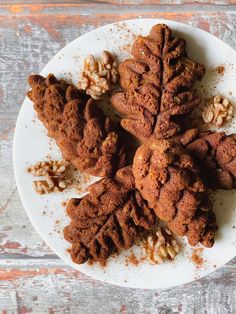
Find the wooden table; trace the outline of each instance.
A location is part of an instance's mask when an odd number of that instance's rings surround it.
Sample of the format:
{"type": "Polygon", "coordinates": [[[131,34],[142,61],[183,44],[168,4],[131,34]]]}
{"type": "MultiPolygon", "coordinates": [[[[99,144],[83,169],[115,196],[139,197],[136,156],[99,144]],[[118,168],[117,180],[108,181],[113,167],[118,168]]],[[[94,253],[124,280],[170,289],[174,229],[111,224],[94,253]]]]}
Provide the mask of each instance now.
{"type": "Polygon", "coordinates": [[[13,4],[10,0],[0,5],[0,169],[0,309],[3,314],[12,313],[133,313],[236,313],[236,258],[224,267],[207,277],[190,284],[166,290],[140,290],[123,288],[98,282],[74,270],[59,260],[36,233],[28,219],[18,196],[12,168],[12,144],[15,122],[27,89],[26,76],[32,72],[39,72],[55,53],[72,40],[81,35],[101,25],[125,19],[140,17],[150,17],[171,19],[191,24],[210,32],[236,48],[236,14],[234,5],[235,1],[211,0],[207,3],[201,0],[195,4],[190,1],[172,0],[167,1],[139,0],[127,0],[81,1],[76,4],[61,4],[57,1],[43,1],[39,5],[37,1],[25,1],[25,4],[13,4]]]}

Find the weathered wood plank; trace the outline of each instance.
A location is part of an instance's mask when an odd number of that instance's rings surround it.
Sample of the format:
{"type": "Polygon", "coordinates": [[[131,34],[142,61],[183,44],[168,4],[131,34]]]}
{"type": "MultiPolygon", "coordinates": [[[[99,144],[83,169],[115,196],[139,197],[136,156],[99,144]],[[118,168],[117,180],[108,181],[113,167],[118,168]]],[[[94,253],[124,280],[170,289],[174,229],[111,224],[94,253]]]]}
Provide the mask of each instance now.
{"type": "Polygon", "coordinates": [[[124,5],[128,4],[141,5],[174,5],[181,6],[186,4],[191,5],[224,5],[235,4],[235,0],[98,0],[82,1],[78,1],[64,0],[63,3],[59,0],[49,0],[51,1],[43,0],[26,0],[19,2],[20,1],[5,0],[0,2],[5,5],[18,6],[18,7],[29,4],[36,5],[43,5],[47,4],[50,5],[54,5],[58,4],[61,6],[62,4],[69,5],[79,5],[85,3],[90,5],[92,4],[96,5],[103,4],[124,5]]]}
{"type": "Polygon", "coordinates": [[[69,1],[56,3],[51,3],[49,2],[43,3],[35,1],[28,3],[27,1],[23,3],[15,3],[9,2],[0,4],[0,14],[9,15],[18,15],[35,14],[50,14],[55,15],[63,13],[65,15],[73,15],[77,14],[82,15],[91,13],[92,14],[97,14],[98,12],[105,13],[119,12],[122,14],[126,12],[140,13],[163,12],[185,12],[198,11],[211,12],[234,11],[236,0],[211,0],[207,1],[203,0],[195,1],[187,0],[182,2],[181,0],[157,0],[159,1],[149,0],[145,1],[139,0],[110,0],[106,1],[101,0],[97,1],[88,1],[74,2],[70,3],[69,1]]]}
{"type": "Polygon", "coordinates": [[[15,116],[3,114],[0,117],[0,147],[1,151],[0,158],[0,215],[1,222],[0,227],[0,256],[5,255],[32,256],[43,256],[48,254],[51,255],[52,253],[39,236],[35,232],[29,221],[27,216],[23,209],[16,189],[12,166],[12,143],[15,120],[15,116]]]}
{"type": "Polygon", "coordinates": [[[38,260],[16,260],[2,260],[0,268],[0,310],[4,313],[82,313],[90,314],[97,313],[149,314],[156,313],[168,314],[171,313],[180,313],[185,314],[194,313],[198,314],[207,313],[222,313],[233,314],[236,310],[236,300],[235,296],[236,286],[236,265],[232,262],[225,267],[220,272],[216,272],[201,280],[182,286],[165,290],[144,290],[121,288],[116,286],[103,284],[67,267],[61,262],[45,259],[43,262],[38,260]]]}

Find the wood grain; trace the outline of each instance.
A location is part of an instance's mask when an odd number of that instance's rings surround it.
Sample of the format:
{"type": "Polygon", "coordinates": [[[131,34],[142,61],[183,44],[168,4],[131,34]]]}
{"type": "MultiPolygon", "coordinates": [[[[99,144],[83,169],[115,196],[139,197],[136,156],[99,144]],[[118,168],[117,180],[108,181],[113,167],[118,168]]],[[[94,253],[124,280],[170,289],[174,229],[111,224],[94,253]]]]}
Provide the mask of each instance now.
{"type": "Polygon", "coordinates": [[[236,313],[236,271],[235,260],[228,265],[202,280],[180,287],[163,291],[150,291],[121,288],[99,283],[79,273],[64,265],[50,250],[36,233],[28,220],[21,203],[16,189],[12,167],[12,145],[14,129],[18,112],[28,87],[26,79],[30,72],[39,72],[55,53],[72,40],[81,35],[101,25],[125,19],[144,17],[164,18],[184,22],[199,27],[216,35],[236,49],[236,14],[227,3],[232,4],[236,1],[208,1],[204,7],[204,12],[198,5],[176,6],[162,6],[167,3],[184,3],[180,1],[160,1],[161,6],[148,5],[154,1],[116,1],[110,0],[98,4],[94,1],[62,5],[59,0],[39,4],[25,3],[33,1],[25,1],[23,6],[17,2],[7,1],[0,5],[0,220],[0,310],[4,313],[133,313],[236,313]],[[217,3],[221,6],[209,6],[209,3],[217,3]],[[140,5],[133,6],[125,4],[139,3],[140,5]],[[54,6],[51,2],[58,2],[54,6]]]}
{"type": "Polygon", "coordinates": [[[10,0],[6,3],[0,5],[0,14],[9,15],[15,15],[19,16],[31,14],[42,14],[57,15],[63,13],[63,15],[85,15],[96,16],[99,12],[104,14],[117,12],[118,16],[118,11],[122,14],[129,12],[132,12],[138,16],[137,13],[141,14],[157,12],[180,12],[185,13],[193,11],[195,12],[200,11],[211,12],[234,11],[236,0],[229,0],[207,1],[203,0],[195,1],[187,0],[185,3],[180,0],[170,0],[169,3],[164,1],[151,1],[151,3],[139,0],[115,1],[81,1],[68,3],[69,1],[62,3],[59,1],[55,3],[48,2],[44,3],[33,1],[21,3],[12,3],[10,0]]]}
{"type": "MultiPolygon", "coordinates": [[[[181,6],[186,4],[193,5],[200,5],[198,4],[205,5],[224,5],[235,4],[235,0],[101,0],[79,1],[63,0],[63,4],[71,5],[84,3],[87,5],[96,4],[94,5],[101,4],[126,5],[126,4],[143,5],[174,5],[181,6]]],[[[0,2],[2,3],[1,4],[7,5],[22,6],[22,5],[36,3],[42,5],[48,4],[53,5],[59,4],[60,6],[62,5],[62,1],[58,0],[49,0],[51,1],[43,0],[37,1],[27,0],[21,1],[19,5],[19,1],[5,0],[0,2]]]]}
{"type": "Polygon", "coordinates": [[[232,262],[228,265],[220,272],[216,272],[201,280],[182,286],[165,290],[144,290],[124,288],[105,284],[94,280],[66,266],[61,262],[46,259],[44,260],[21,260],[1,261],[0,272],[0,310],[9,313],[73,313],[92,314],[96,313],[103,314],[111,313],[134,314],[150,314],[154,313],[167,314],[182,313],[180,314],[199,313],[219,313],[231,314],[235,313],[236,306],[235,302],[236,280],[236,265],[232,262]]]}

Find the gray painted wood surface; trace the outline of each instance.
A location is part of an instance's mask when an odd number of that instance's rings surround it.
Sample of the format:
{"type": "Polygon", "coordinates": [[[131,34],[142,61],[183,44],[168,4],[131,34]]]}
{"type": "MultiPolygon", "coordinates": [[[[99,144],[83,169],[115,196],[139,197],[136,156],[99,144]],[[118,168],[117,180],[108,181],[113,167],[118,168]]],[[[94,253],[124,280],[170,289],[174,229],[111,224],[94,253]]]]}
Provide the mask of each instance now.
{"type": "Polygon", "coordinates": [[[101,283],[75,271],[58,259],[45,244],[33,229],[24,211],[16,189],[12,166],[12,144],[15,122],[27,88],[26,79],[29,73],[39,71],[59,49],[77,37],[101,25],[119,20],[143,16],[172,19],[188,23],[206,30],[216,35],[236,49],[236,13],[233,5],[234,1],[208,1],[202,6],[191,4],[182,5],[182,1],[158,1],[162,6],[152,5],[155,1],[119,1],[103,1],[99,4],[95,1],[86,2],[82,1],[71,5],[66,0],[64,6],[58,1],[47,2],[27,1],[23,5],[18,2],[7,1],[0,3],[0,222],[0,312],[5,313],[144,313],[236,313],[236,259],[232,260],[229,264],[207,277],[190,284],[166,290],[140,290],[123,288],[101,283]],[[173,3],[175,6],[164,5],[173,3]],[[133,2],[139,5],[132,6],[133,2]],[[211,4],[216,2],[218,6],[211,4]]]}

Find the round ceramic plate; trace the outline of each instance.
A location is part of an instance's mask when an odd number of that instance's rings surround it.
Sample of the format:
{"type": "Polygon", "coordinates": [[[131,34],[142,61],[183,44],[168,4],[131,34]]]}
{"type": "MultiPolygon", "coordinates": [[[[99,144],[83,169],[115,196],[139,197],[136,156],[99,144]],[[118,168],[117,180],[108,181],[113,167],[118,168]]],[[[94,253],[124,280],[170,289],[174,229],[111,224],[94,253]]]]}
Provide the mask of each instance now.
{"type": "MultiPolygon", "coordinates": [[[[143,252],[141,246],[137,246],[116,257],[111,257],[106,267],[102,267],[98,265],[78,265],[72,262],[70,256],[67,252],[69,245],[63,238],[63,227],[67,225],[69,220],[61,203],[72,197],[79,197],[84,194],[72,189],[62,193],[54,193],[41,196],[36,194],[32,186],[33,177],[26,171],[27,167],[39,161],[45,160],[49,156],[53,159],[60,159],[61,155],[54,142],[47,137],[45,128],[38,120],[33,110],[33,106],[30,100],[26,98],[20,111],[16,126],[13,151],[15,176],[18,189],[24,207],[34,227],[51,249],[65,262],[81,272],[101,281],[127,287],[142,288],[165,288],[190,282],[206,275],[220,267],[234,257],[236,245],[236,234],[235,230],[236,220],[236,193],[232,191],[219,191],[214,196],[214,204],[219,226],[214,247],[210,249],[200,249],[193,251],[199,255],[200,261],[196,266],[192,260],[193,249],[183,241],[183,247],[182,251],[173,262],[169,262],[159,265],[152,265],[142,258],[143,252]]],[[[84,57],[88,54],[100,55],[102,50],[108,50],[114,52],[121,60],[129,56],[130,48],[136,36],[140,34],[147,35],[151,27],[158,23],[165,23],[173,29],[174,34],[187,39],[187,51],[190,57],[206,66],[207,73],[203,81],[195,85],[205,98],[220,93],[229,97],[232,103],[236,104],[236,54],[234,50],[222,41],[202,30],[176,22],[153,19],[136,19],[113,24],[102,27],[88,33],[76,39],[60,51],[46,66],[40,74],[54,73],[57,77],[72,80],[73,83],[77,83],[82,66],[84,57]],[[219,66],[224,67],[224,71],[216,71],[219,66]]],[[[80,181],[82,191],[98,178],[89,178],[81,173],[80,181]]],[[[227,132],[235,132],[234,121],[226,127],[227,132]]]]}

